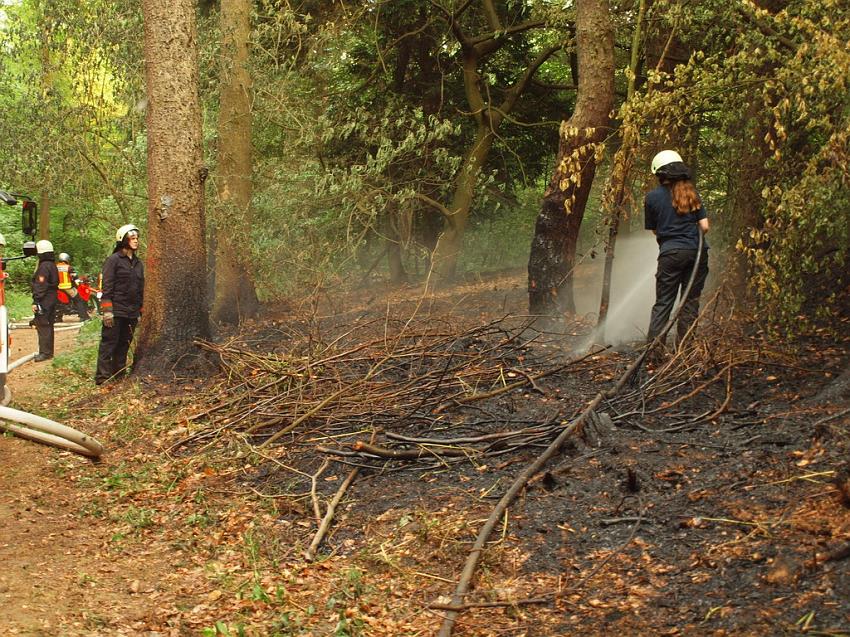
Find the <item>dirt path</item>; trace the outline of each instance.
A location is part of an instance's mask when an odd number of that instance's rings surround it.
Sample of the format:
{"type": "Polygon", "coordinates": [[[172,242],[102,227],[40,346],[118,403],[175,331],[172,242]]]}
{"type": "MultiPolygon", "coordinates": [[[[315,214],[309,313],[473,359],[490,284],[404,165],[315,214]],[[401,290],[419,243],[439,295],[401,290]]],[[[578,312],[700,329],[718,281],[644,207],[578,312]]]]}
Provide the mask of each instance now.
{"type": "MultiPolygon", "coordinates": [[[[80,499],[74,484],[92,474],[92,461],[71,454],[9,436],[1,436],[0,441],[0,542],[0,603],[3,619],[3,634],[50,636],[138,634],[117,631],[109,626],[118,616],[123,622],[146,613],[145,591],[159,561],[152,555],[141,561],[134,551],[119,556],[109,550],[109,524],[94,524],[90,503],[80,499]]],[[[43,399],[39,395],[45,375],[54,372],[50,363],[28,363],[9,374],[13,397],[11,407],[38,412],[43,399]]],[[[35,330],[14,330],[11,360],[36,350],[35,330]]],[[[77,330],[56,333],[56,352],[60,353],[74,347],[77,330]]],[[[67,423],[74,426],[72,417],[67,423]]]]}

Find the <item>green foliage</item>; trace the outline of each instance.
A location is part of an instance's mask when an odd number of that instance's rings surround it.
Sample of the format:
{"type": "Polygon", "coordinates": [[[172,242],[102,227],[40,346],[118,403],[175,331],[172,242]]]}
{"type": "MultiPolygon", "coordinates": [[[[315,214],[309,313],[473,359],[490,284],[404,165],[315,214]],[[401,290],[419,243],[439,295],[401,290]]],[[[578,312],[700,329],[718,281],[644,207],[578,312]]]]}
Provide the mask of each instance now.
{"type": "Polygon", "coordinates": [[[53,365],[63,369],[66,375],[65,386],[68,391],[73,391],[79,388],[90,386],[96,365],[98,348],[100,339],[100,332],[101,324],[100,320],[90,320],[83,324],[77,336],[77,346],[69,351],[58,354],[53,361],[53,365]]]}
{"type": "MultiPolygon", "coordinates": [[[[120,0],[59,0],[49,3],[27,0],[4,8],[9,19],[0,24],[0,44],[5,52],[0,67],[0,135],[5,141],[0,160],[0,187],[27,194],[42,206],[47,203],[50,213],[50,237],[58,251],[70,252],[79,273],[97,272],[110,250],[113,229],[127,220],[138,222],[145,218],[144,147],[136,144],[143,114],[136,106],[141,101],[141,21],[137,3],[120,0]]],[[[18,276],[22,266],[14,266],[13,275],[18,276]]]]}
{"type": "Polygon", "coordinates": [[[20,321],[25,317],[32,317],[32,299],[31,292],[28,285],[26,291],[15,288],[11,289],[7,282],[6,293],[6,303],[7,311],[10,321],[15,322],[20,321]]]}
{"type": "Polygon", "coordinates": [[[155,511],[143,508],[138,508],[130,505],[120,518],[135,531],[139,531],[154,526],[154,517],[155,511]]]}
{"type": "Polygon", "coordinates": [[[540,195],[543,186],[538,184],[518,192],[515,203],[505,204],[485,217],[481,215],[474,219],[464,238],[464,246],[460,261],[460,269],[470,272],[483,272],[497,270],[520,268],[527,266],[530,245],[534,230],[535,219],[540,208],[540,195]]]}
{"type": "MultiPolygon", "coordinates": [[[[376,261],[389,238],[401,245],[405,266],[424,270],[443,218],[431,201],[447,206],[484,107],[471,106],[464,82],[463,48],[438,4],[404,0],[388,3],[289,3],[278,0],[254,2],[251,69],[253,77],[254,227],[245,249],[263,300],[302,291],[330,278],[340,281],[376,261]]],[[[675,143],[698,168],[700,188],[713,219],[712,250],[738,248],[749,262],[749,281],[760,316],[775,329],[790,332],[805,327],[799,316],[828,317],[847,286],[849,127],[848,0],[786,0],[776,12],[758,8],[778,3],[652,1],[643,42],[647,51],[637,97],[620,111],[618,118],[637,146],[629,178],[646,173],[645,162],[658,148],[675,143]],[[654,65],[667,42],[673,54],[690,59],[672,69],[654,65]]],[[[69,252],[79,273],[96,274],[111,249],[114,228],[128,221],[144,227],[147,216],[141,11],[132,0],[24,0],[6,5],[0,28],[0,135],[5,141],[0,160],[0,187],[49,202],[51,238],[58,251],[69,252]]],[[[490,105],[499,104],[530,60],[552,43],[566,42],[566,50],[549,59],[501,127],[478,181],[460,268],[474,270],[524,266],[532,225],[557,146],[557,122],[569,115],[575,93],[552,88],[572,83],[574,1],[506,0],[493,4],[503,26],[543,20],[543,28],[499,34],[499,46],[477,62],[475,81],[490,105]]],[[[207,161],[215,175],[220,35],[215,3],[205,3],[198,23],[207,161]]],[[[9,305],[15,318],[28,314],[29,282],[35,259],[8,263],[9,305]]],[[[453,26],[471,37],[486,36],[490,26],[478,3],[468,3],[453,26]]],[[[10,257],[20,251],[19,208],[4,208],[0,223],[10,257]]],[[[634,26],[633,5],[614,12],[619,44],[629,43],[634,26]]],[[[93,343],[73,360],[60,361],[74,379],[89,375],[93,343]]],[[[592,245],[599,204],[593,203],[582,231],[584,244],[592,245]]],[[[207,206],[210,221],[217,221],[215,203],[207,206]]],[[[215,183],[210,179],[208,199],[214,203],[215,183]]],[[[627,75],[618,71],[617,86],[623,88],[627,75]]],[[[618,68],[626,67],[625,53],[619,52],[618,68]]]]}
{"type": "Polygon", "coordinates": [[[655,39],[664,38],[672,31],[691,52],[690,60],[670,73],[651,70],[642,92],[622,112],[623,121],[641,138],[641,153],[646,159],[660,148],[675,143],[698,169],[701,193],[720,233],[712,232],[711,246],[740,250],[750,263],[749,283],[756,302],[753,307],[769,329],[791,335],[806,329],[811,321],[829,316],[847,283],[845,257],[850,244],[847,210],[850,106],[850,56],[845,45],[850,36],[846,1],[791,0],[778,12],[717,1],[702,3],[692,11],[684,11],[680,3],[665,0],[652,4],[655,39]]]}
{"type": "Polygon", "coordinates": [[[245,629],[243,624],[237,624],[232,630],[224,621],[218,621],[211,627],[202,628],[201,634],[204,637],[215,637],[219,635],[226,637],[245,637],[246,634],[245,629]]]}

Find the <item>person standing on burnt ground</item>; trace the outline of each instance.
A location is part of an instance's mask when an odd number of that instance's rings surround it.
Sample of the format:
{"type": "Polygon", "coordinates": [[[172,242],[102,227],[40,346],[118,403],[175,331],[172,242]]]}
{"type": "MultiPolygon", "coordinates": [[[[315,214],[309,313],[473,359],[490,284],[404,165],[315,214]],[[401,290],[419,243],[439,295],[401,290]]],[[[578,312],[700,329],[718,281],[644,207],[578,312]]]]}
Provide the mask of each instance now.
{"type": "Polygon", "coordinates": [[[708,243],[703,241],[703,251],[699,252],[700,233],[705,234],[709,231],[709,223],[705,209],[692,181],[690,170],[676,151],[665,150],[658,153],[652,160],[651,171],[658,179],[659,185],[647,194],[644,202],[645,218],[645,228],[652,231],[655,235],[659,246],[659,252],[656,276],[656,300],[652,308],[646,342],[651,342],[660,334],[667,322],[677,298],[686,288],[695,264],[698,260],[697,271],[691,288],[678,316],[676,330],[676,343],[677,347],[697,318],[699,311],[699,300],[708,272],[708,243]]]}
{"type": "Polygon", "coordinates": [[[102,272],[102,285],[101,308],[103,315],[103,320],[95,380],[97,386],[113,378],[117,378],[125,373],[127,366],[127,358],[134,331],[142,312],[144,292],[144,266],[136,254],[139,247],[139,230],[135,225],[129,224],[121,227],[116,233],[116,243],[112,254],[104,264],[102,272]]]}
{"type": "Polygon", "coordinates": [[[54,249],[52,243],[47,240],[40,240],[35,244],[39,262],[31,281],[32,295],[32,309],[34,316],[33,323],[37,330],[39,351],[33,359],[37,363],[53,358],[54,352],[54,325],[59,277],[54,258],[54,249]]]}

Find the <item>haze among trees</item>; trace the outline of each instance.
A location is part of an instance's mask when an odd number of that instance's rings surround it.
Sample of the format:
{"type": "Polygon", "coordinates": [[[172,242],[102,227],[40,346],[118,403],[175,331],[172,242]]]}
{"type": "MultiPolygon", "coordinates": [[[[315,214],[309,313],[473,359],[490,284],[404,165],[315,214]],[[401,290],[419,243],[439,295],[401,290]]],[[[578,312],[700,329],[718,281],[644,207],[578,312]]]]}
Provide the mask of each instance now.
{"type": "MultiPolygon", "coordinates": [[[[771,331],[793,335],[829,318],[848,286],[850,106],[850,8],[846,0],[710,0],[696,4],[670,0],[552,2],[548,0],[242,1],[171,2],[115,0],[24,0],[1,8],[0,185],[42,201],[42,232],[70,249],[80,271],[96,271],[109,249],[114,228],[128,221],[142,226],[151,287],[148,319],[143,322],[140,354],[178,353],[213,327],[254,317],[257,305],[372,278],[442,286],[471,273],[527,267],[531,311],[548,314],[573,311],[571,284],[574,266],[592,252],[604,252],[613,218],[623,230],[642,227],[641,195],[651,185],[647,161],[661,148],[676,147],[694,168],[713,223],[712,248],[736,294],[771,331]]],[[[12,221],[2,219],[2,232],[15,237],[12,221]]]]}
{"type": "MultiPolygon", "coordinates": [[[[0,563],[5,632],[93,637],[132,634],[274,637],[294,635],[376,636],[845,634],[850,617],[850,264],[850,0],[1,0],[0,16],[0,190],[27,195],[40,206],[40,231],[83,274],[97,274],[124,223],[138,225],[147,277],[144,310],[133,344],[133,374],[93,385],[100,321],[78,322],[57,334],[55,359],[24,364],[35,337],[24,322],[1,354],[15,353],[0,415],[0,563]],[[643,195],[656,186],[649,162],[662,149],[677,149],[692,170],[710,219],[711,273],[698,320],[675,350],[643,342],[650,316],[627,316],[639,329],[624,344],[606,336],[626,296],[650,300],[658,248],[644,228],[643,195]],[[44,418],[63,420],[102,454],[98,463],[34,444],[11,420],[38,427],[44,418]],[[614,268],[643,237],[640,267],[614,268]]],[[[34,260],[11,260],[22,240],[19,212],[0,215],[8,305],[28,296],[34,260]]]]}

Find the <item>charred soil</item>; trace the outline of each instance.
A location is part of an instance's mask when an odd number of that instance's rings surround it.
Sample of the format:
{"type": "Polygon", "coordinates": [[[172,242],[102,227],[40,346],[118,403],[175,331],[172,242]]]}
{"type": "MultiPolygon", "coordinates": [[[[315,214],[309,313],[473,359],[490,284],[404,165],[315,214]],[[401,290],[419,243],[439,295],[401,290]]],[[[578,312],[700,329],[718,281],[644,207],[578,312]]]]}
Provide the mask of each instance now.
{"type": "MultiPolygon", "coordinates": [[[[504,276],[425,296],[413,289],[371,290],[366,301],[322,298],[276,313],[201,347],[218,361],[222,373],[207,378],[125,381],[70,406],[74,425],[103,439],[110,451],[98,465],[41,450],[47,467],[65,467],[59,495],[45,498],[92,530],[101,559],[128,571],[120,586],[106,576],[90,588],[88,601],[52,614],[50,622],[62,635],[171,634],[324,635],[435,635],[477,533],[508,487],[600,390],[612,386],[637,355],[637,348],[588,346],[591,326],[578,319],[536,324],[523,314],[526,298],[522,280],[504,276]],[[310,545],[333,497],[339,501],[320,544],[310,545]]],[[[850,473],[850,398],[841,388],[848,361],[847,341],[823,331],[790,350],[712,307],[686,348],[638,374],[618,395],[603,402],[589,424],[564,444],[551,462],[529,479],[488,541],[454,631],[455,635],[705,635],[850,634],[850,473]]],[[[32,558],[67,572],[69,564],[34,547],[32,558]]],[[[36,630],[18,620],[21,634],[36,630]]],[[[846,316],[834,332],[846,334],[846,316]]]]}

